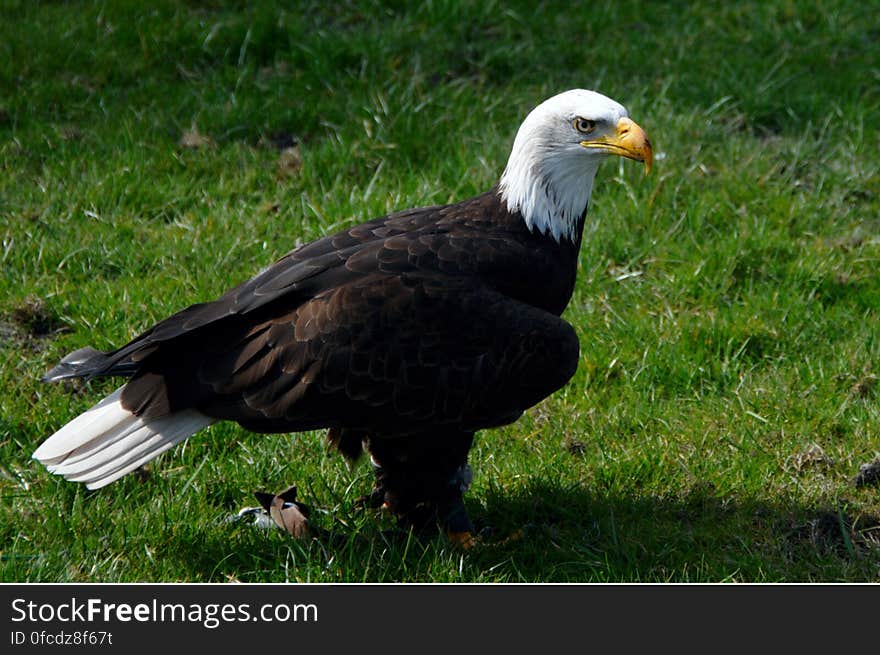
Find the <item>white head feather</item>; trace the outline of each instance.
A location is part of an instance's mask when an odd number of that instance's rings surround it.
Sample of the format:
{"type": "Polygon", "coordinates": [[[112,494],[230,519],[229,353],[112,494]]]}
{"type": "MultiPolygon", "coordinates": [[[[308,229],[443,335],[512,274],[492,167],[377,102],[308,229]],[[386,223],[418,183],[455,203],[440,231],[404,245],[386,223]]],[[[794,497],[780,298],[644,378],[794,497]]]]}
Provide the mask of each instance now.
{"type": "Polygon", "coordinates": [[[585,148],[580,144],[586,137],[575,128],[574,122],[580,117],[596,122],[596,134],[614,129],[620,119],[628,116],[627,110],[620,104],[596,92],[575,88],[549,98],[531,111],[518,130],[508,162],[500,181],[500,191],[509,211],[521,213],[529,229],[551,235],[555,240],[576,239],[579,220],[587,208],[598,165],[608,154],[600,150],[585,148]]]}

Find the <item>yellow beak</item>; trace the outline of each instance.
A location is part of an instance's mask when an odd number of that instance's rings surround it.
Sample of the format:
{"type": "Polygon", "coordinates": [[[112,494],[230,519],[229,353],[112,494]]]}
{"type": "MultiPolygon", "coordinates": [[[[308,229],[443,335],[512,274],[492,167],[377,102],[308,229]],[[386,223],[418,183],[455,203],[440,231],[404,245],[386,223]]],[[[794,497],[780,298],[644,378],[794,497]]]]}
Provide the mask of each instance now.
{"type": "Polygon", "coordinates": [[[618,122],[615,135],[602,137],[589,141],[583,141],[579,144],[587,148],[595,148],[606,152],[638,161],[644,162],[646,174],[650,172],[653,159],[653,153],[650,141],[642,128],[628,117],[623,117],[618,122]]]}

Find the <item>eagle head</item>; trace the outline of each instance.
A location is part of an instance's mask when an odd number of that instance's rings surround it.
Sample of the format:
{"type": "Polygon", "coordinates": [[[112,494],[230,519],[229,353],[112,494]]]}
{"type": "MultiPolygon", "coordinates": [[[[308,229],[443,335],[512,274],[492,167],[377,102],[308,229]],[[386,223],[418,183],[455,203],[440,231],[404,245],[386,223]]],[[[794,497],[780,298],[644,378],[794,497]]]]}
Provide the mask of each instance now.
{"type": "Polygon", "coordinates": [[[588,205],[598,164],[609,155],[616,155],[644,162],[648,173],[652,162],[652,147],[644,131],[630,118],[626,109],[610,98],[589,90],[573,89],[549,98],[530,112],[518,130],[507,165],[500,181],[500,193],[510,212],[520,212],[529,229],[552,235],[556,240],[577,238],[578,224],[588,205]]]}

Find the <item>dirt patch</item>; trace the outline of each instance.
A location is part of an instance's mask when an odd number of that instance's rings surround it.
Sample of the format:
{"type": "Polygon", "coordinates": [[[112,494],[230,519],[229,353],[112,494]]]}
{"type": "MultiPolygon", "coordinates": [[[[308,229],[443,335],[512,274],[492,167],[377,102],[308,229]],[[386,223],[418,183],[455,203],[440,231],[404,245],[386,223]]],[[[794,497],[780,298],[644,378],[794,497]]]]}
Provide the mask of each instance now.
{"type": "Polygon", "coordinates": [[[872,515],[861,515],[853,516],[843,511],[823,510],[794,527],[793,535],[796,540],[806,542],[812,546],[824,550],[831,550],[856,556],[869,549],[876,548],[880,542],[880,517],[872,515]]]}
{"type": "Polygon", "coordinates": [[[874,394],[878,379],[877,375],[867,374],[858,379],[853,385],[851,390],[852,394],[864,400],[870,399],[874,394]]]}
{"type": "Polygon", "coordinates": [[[877,385],[880,377],[872,372],[870,364],[863,366],[860,372],[856,373],[842,373],[835,376],[836,379],[843,383],[848,385],[848,395],[861,400],[868,400],[872,398],[876,395],[877,385]]]}
{"type": "Polygon", "coordinates": [[[853,481],[856,487],[875,486],[880,484],[880,459],[867,463],[860,464],[859,471],[853,481]]]}
{"type": "Polygon", "coordinates": [[[832,511],[821,511],[816,515],[809,518],[804,522],[794,526],[793,535],[796,541],[806,542],[815,548],[819,548],[823,550],[845,551],[852,548],[851,531],[852,526],[850,520],[842,514],[832,511]]]}
{"type": "Polygon", "coordinates": [[[282,150],[279,155],[277,171],[279,176],[286,177],[291,177],[297,175],[302,167],[302,157],[298,146],[292,146],[282,150]]]}
{"type": "Polygon", "coordinates": [[[575,456],[582,456],[586,451],[586,444],[582,441],[578,439],[566,437],[563,442],[563,446],[567,452],[575,456]]]}
{"type": "Polygon", "coordinates": [[[211,137],[200,132],[194,121],[189,130],[185,130],[181,135],[177,144],[182,148],[189,149],[197,149],[213,147],[214,142],[211,137]]]}
{"type": "Polygon", "coordinates": [[[831,467],[834,463],[832,459],[828,457],[822,448],[817,444],[811,444],[807,449],[788,458],[786,462],[786,467],[799,473],[809,469],[826,469],[831,467]]]}
{"type": "Polygon", "coordinates": [[[280,130],[264,136],[260,140],[258,145],[269,148],[275,149],[281,151],[299,146],[301,139],[291,132],[280,130]]]}
{"type": "Polygon", "coordinates": [[[26,338],[38,339],[69,331],[69,327],[64,322],[52,309],[45,300],[34,296],[29,296],[19,305],[14,307],[5,315],[0,323],[0,337],[9,336],[20,336],[26,338]]]}

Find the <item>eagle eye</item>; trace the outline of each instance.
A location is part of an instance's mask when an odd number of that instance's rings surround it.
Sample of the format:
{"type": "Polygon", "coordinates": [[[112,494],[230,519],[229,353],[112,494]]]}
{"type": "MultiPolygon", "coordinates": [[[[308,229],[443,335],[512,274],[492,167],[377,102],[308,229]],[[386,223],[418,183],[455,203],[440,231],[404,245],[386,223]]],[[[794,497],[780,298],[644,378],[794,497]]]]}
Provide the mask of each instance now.
{"type": "Polygon", "coordinates": [[[579,132],[583,134],[588,134],[592,132],[595,128],[597,122],[581,117],[576,117],[573,122],[574,128],[579,132]]]}

